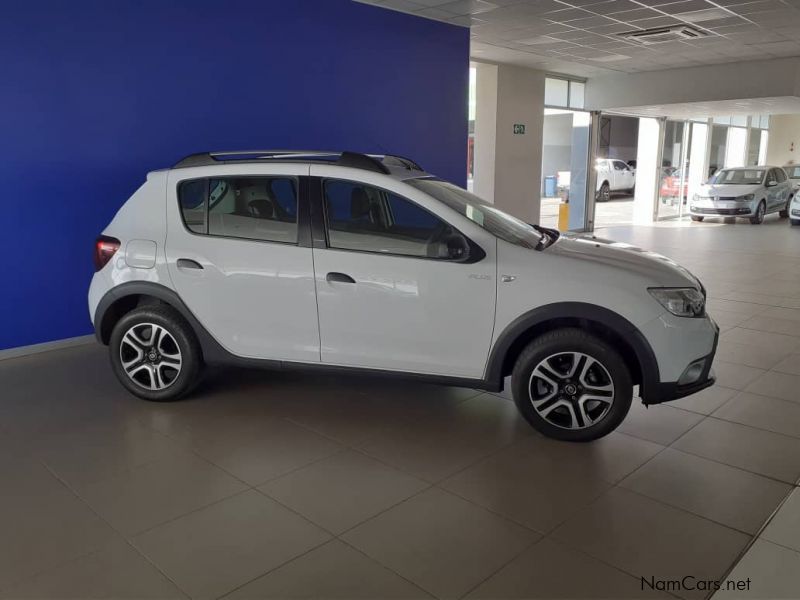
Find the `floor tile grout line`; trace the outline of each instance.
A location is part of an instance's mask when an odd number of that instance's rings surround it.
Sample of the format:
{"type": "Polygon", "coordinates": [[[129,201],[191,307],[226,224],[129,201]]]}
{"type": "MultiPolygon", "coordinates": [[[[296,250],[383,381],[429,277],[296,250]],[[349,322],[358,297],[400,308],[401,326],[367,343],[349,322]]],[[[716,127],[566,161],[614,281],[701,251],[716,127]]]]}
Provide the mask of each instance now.
{"type": "MultiPolygon", "coordinates": [[[[185,590],[138,548],[132,542],[127,535],[120,531],[102,515],[72,488],[67,481],[62,478],[45,464],[44,466],[51,474],[58,481],[71,493],[79,500],[86,505],[89,510],[99,519],[107,525],[110,529],[116,533],[127,546],[131,548],[149,564],[154,568],[183,594],[187,598],[191,597],[189,593],[185,590]]],[[[96,550],[83,555],[79,558],[85,558],[100,552],[103,548],[97,548],[96,550]]],[[[38,573],[41,574],[55,569],[48,569],[38,573]]]]}
{"type": "MultiPolygon", "coordinates": [[[[725,581],[744,557],[747,553],[761,536],[782,506],[786,503],[789,497],[797,488],[793,487],[775,508],[765,521],[736,557],[725,573],[721,576],[720,581],[725,581]]],[[[708,593],[705,598],[708,600],[713,596],[713,593],[708,593]]]]}

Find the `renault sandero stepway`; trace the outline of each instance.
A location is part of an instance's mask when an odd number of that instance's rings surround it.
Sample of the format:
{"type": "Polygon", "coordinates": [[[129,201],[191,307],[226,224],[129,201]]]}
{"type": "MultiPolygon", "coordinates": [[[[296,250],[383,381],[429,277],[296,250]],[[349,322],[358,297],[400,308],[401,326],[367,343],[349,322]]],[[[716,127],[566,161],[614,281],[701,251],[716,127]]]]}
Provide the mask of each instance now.
{"type": "Polygon", "coordinates": [[[613,431],[626,416],[635,393],[647,406],[682,397],[710,386],[719,329],[706,312],[706,291],[696,277],[668,258],[623,243],[566,234],[520,221],[455,185],[428,174],[416,162],[402,157],[341,152],[258,151],[191,155],[169,169],[152,172],[95,241],[95,273],[89,291],[89,309],[99,341],[109,346],[112,367],[122,386],[148,401],[171,401],[190,393],[206,364],[337,370],[387,377],[401,376],[498,392],[508,379],[520,413],[541,433],[564,440],[589,441],[613,431]]]}

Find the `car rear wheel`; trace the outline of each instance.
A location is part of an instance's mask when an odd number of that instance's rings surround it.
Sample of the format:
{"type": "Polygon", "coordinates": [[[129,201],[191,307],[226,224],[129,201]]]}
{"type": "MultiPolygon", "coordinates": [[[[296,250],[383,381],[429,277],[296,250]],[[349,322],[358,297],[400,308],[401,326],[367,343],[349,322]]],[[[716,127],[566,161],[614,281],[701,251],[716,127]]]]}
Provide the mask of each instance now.
{"type": "Polygon", "coordinates": [[[138,397],[152,401],[169,401],[176,400],[190,391],[197,384],[202,368],[202,353],[193,331],[183,317],[173,309],[165,306],[155,305],[137,308],[123,316],[113,329],[109,344],[111,363],[115,374],[124,387],[138,397]]]}
{"type": "Polygon", "coordinates": [[[697,222],[701,222],[705,219],[704,218],[703,216],[699,216],[691,215],[691,220],[697,222]]]}
{"type": "Polygon", "coordinates": [[[529,344],[519,356],[512,373],[512,389],[515,402],[521,413],[532,426],[544,435],[561,440],[587,442],[606,435],[615,429],[627,415],[632,399],[633,384],[627,366],[616,350],[604,341],[580,329],[566,328],[546,333],[529,344]]]}
{"type": "Polygon", "coordinates": [[[603,182],[597,194],[597,202],[606,202],[610,200],[611,193],[609,184],[607,182],[603,182]]]}
{"type": "Polygon", "coordinates": [[[764,201],[762,200],[758,205],[756,212],[754,216],[750,217],[750,224],[759,224],[763,223],[765,217],[766,211],[766,206],[764,201]]]}

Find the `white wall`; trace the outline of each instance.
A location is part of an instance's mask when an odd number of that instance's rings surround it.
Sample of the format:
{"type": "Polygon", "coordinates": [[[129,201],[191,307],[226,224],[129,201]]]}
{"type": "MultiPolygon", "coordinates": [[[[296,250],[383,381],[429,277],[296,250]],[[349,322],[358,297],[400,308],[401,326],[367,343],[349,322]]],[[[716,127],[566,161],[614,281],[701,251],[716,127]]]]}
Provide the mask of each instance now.
{"type": "Polygon", "coordinates": [[[545,115],[543,125],[542,166],[541,174],[542,178],[556,175],[558,171],[569,171],[571,167],[573,122],[573,114],[569,113],[545,115]]]}
{"type": "Polygon", "coordinates": [[[771,115],[767,148],[766,163],[772,165],[783,165],[791,163],[800,163],[800,115],[771,115]]]}
{"type": "Polygon", "coordinates": [[[706,101],[716,101],[797,96],[800,88],[800,58],[787,58],[714,65],[628,74],[613,75],[590,78],[586,83],[585,106],[590,109],[607,109],[706,101]]]}
{"type": "Polygon", "coordinates": [[[477,63],[477,103],[476,112],[474,189],[476,194],[495,203],[498,207],[528,222],[538,222],[540,205],[543,123],[544,115],[544,72],[510,65],[484,65],[477,63]],[[515,123],[525,125],[525,134],[521,135],[513,133],[515,123]],[[493,128],[490,115],[492,97],[496,102],[493,128]],[[486,106],[480,105],[486,96],[490,99],[486,106]],[[481,125],[481,118],[488,120],[481,125]],[[496,72],[496,81],[492,78],[496,72]]]}

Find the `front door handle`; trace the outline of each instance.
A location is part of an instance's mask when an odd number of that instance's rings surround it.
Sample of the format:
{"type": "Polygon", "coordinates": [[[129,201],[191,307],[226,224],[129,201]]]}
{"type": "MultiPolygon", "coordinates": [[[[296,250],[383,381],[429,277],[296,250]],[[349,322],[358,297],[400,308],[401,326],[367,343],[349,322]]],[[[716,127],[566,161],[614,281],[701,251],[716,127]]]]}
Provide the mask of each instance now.
{"type": "Polygon", "coordinates": [[[176,264],[179,269],[203,269],[203,266],[198,262],[192,259],[181,258],[177,260],[176,264]]]}
{"type": "Polygon", "coordinates": [[[351,283],[353,284],[357,282],[350,276],[346,274],[338,272],[329,272],[326,277],[327,282],[351,283]]]}

